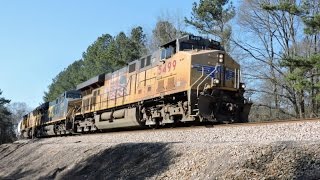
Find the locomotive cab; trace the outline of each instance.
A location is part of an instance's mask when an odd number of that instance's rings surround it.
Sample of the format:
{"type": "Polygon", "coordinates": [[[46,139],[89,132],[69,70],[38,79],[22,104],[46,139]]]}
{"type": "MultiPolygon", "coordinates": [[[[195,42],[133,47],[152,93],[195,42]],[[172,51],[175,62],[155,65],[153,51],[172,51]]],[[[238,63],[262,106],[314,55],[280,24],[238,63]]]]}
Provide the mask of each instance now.
{"type": "Polygon", "coordinates": [[[171,56],[180,51],[200,50],[224,50],[220,43],[211,39],[203,39],[203,38],[199,36],[190,35],[186,35],[180,38],[169,42],[161,46],[160,48],[161,54],[160,52],[161,57],[160,58],[161,60],[170,58],[171,56]]]}
{"type": "Polygon", "coordinates": [[[248,122],[248,116],[252,103],[249,102],[244,98],[245,86],[241,81],[240,65],[228,54],[224,50],[220,43],[211,39],[207,39],[197,36],[191,35],[187,35],[167,43],[161,46],[160,53],[160,63],[159,67],[161,75],[169,77],[176,74],[175,80],[170,80],[168,77],[168,86],[163,89],[169,89],[175,86],[177,90],[187,81],[188,100],[190,105],[191,112],[189,111],[190,116],[200,117],[200,121],[231,122],[248,122]],[[173,65],[180,68],[174,70],[176,72],[167,73],[173,65]],[[170,81],[177,81],[175,85],[169,85],[170,81]]]}

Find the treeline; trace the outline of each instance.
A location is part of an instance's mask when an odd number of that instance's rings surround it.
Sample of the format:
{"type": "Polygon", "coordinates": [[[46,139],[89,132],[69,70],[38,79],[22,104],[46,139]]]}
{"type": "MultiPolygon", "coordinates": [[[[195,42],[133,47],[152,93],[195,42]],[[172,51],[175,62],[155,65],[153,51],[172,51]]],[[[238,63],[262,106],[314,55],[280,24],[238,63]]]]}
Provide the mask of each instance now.
{"type": "Polygon", "coordinates": [[[53,80],[44,96],[44,101],[52,101],[59,95],[66,90],[75,89],[76,85],[99,74],[111,72],[142,56],[142,55],[146,54],[146,36],[143,31],[141,27],[136,27],[131,30],[131,34],[127,35],[123,32],[121,32],[116,36],[114,37],[109,34],[105,34],[101,36],[91,45],[87,49],[83,54],[81,59],[76,61],[70,65],[64,70],[57,75],[53,80]]]}

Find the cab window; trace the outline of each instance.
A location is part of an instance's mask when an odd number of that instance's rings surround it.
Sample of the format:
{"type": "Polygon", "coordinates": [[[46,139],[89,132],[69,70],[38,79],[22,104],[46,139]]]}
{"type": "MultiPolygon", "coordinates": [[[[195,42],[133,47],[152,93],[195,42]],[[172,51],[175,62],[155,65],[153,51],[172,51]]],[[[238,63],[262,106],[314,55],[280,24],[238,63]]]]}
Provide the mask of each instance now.
{"type": "Polygon", "coordinates": [[[151,56],[148,56],[146,62],[146,66],[152,65],[151,64],[151,56]]]}
{"type": "Polygon", "coordinates": [[[161,50],[161,59],[167,59],[171,57],[174,53],[174,48],[171,46],[168,47],[161,50]]]}
{"type": "Polygon", "coordinates": [[[135,70],[136,63],[132,63],[134,64],[129,65],[129,73],[136,71],[135,70]]]}
{"type": "Polygon", "coordinates": [[[145,66],[145,58],[142,58],[141,61],[140,68],[146,67],[145,66]]]}

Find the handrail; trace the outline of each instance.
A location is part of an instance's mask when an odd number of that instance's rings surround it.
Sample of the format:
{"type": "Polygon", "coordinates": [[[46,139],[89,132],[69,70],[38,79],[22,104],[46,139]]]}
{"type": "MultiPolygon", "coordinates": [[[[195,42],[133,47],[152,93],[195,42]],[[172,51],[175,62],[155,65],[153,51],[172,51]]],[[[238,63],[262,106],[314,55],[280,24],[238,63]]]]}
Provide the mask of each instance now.
{"type": "Polygon", "coordinates": [[[234,88],[237,88],[237,83],[238,85],[237,78],[237,70],[235,67],[234,72],[234,88]]]}
{"type": "Polygon", "coordinates": [[[199,88],[202,83],[210,76],[215,72],[216,72],[217,69],[220,65],[217,64],[215,67],[215,69],[211,72],[198,84],[197,89],[197,98],[199,94],[199,88]]]}
{"type": "Polygon", "coordinates": [[[238,84],[237,89],[241,88],[240,87],[240,83],[241,79],[240,80],[241,76],[241,71],[242,70],[238,69],[238,81],[237,86],[238,84]]]}
{"type": "Polygon", "coordinates": [[[204,73],[204,67],[202,67],[202,73],[200,77],[191,85],[191,88],[203,77],[204,73]]]}

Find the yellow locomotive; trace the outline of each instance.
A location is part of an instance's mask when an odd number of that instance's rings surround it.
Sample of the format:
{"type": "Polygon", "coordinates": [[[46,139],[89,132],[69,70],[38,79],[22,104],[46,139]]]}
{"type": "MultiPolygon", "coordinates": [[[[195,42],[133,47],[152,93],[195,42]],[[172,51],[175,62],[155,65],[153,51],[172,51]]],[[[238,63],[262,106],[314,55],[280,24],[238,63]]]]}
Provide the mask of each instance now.
{"type": "MultiPolygon", "coordinates": [[[[193,35],[188,35],[161,46],[159,50],[152,54],[131,62],[126,66],[112,73],[104,74],[94,77],[78,85],[71,98],[66,96],[72,92],[66,92],[60,99],[66,103],[59,109],[64,112],[58,118],[39,123],[35,126],[39,136],[53,134],[63,134],[69,132],[83,132],[122,127],[145,126],[156,126],[178,122],[195,121],[234,122],[247,122],[251,104],[243,96],[245,86],[241,81],[240,65],[225,52],[218,42],[193,35]]],[[[53,116],[52,108],[54,103],[51,102],[48,108],[48,117],[53,116]]],[[[58,100],[54,107],[57,107],[58,100]]]]}

